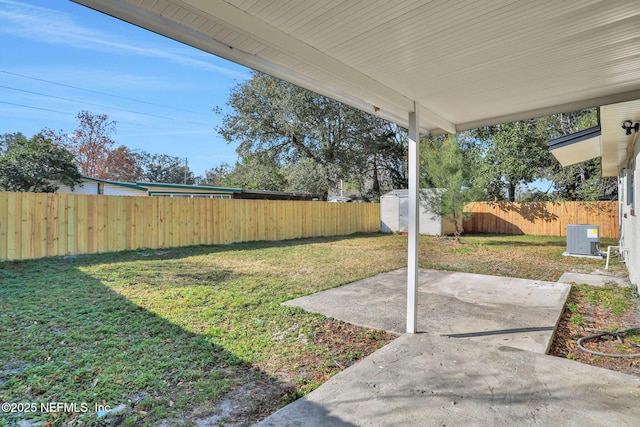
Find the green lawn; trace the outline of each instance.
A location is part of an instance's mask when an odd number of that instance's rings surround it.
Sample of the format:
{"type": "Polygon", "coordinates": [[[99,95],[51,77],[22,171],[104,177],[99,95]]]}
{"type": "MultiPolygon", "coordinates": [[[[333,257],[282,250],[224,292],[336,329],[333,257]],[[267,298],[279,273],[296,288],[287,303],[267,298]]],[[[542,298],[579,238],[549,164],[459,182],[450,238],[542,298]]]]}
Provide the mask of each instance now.
{"type": "MultiPolygon", "coordinates": [[[[37,405],[37,411],[20,414],[0,413],[0,426],[15,426],[20,419],[42,420],[49,425],[157,425],[164,419],[166,425],[185,424],[204,416],[225,425],[225,415],[249,424],[318,386],[332,375],[394,338],[380,331],[367,330],[280,305],[282,301],[334,287],[406,265],[406,236],[373,235],[143,251],[18,262],[0,262],[0,403],[28,403],[37,405]],[[41,411],[40,404],[56,402],[78,405],[75,410],[41,411]],[[94,410],[106,408],[117,409],[107,414],[94,410]],[[231,411],[222,402],[236,402],[231,411]]],[[[548,280],[556,280],[563,271],[592,271],[605,266],[602,260],[563,257],[565,238],[518,236],[463,236],[463,246],[435,237],[421,237],[420,256],[422,267],[548,280]]],[[[624,266],[614,262],[612,269],[623,272],[624,266]]]]}

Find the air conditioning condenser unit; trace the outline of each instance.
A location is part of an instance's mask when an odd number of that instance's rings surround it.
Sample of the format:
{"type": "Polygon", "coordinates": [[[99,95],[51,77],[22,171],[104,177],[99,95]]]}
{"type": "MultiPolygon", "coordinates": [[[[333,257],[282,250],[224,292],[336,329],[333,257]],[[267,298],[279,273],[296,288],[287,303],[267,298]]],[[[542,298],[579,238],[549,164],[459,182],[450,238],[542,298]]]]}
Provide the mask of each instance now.
{"type": "Polygon", "coordinates": [[[600,234],[600,229],[599,225],[585,224],[569,224],[567,227],[567,253],[570,255],[591,255],[596,256],[601,255],[599,238],[600,234]]]}

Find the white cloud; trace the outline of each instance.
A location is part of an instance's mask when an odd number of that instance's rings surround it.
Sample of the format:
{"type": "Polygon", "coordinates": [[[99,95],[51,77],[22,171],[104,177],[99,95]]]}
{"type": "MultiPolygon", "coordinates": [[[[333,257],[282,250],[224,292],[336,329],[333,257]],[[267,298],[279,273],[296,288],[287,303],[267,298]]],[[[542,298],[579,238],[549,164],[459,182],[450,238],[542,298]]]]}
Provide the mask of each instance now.
{"type": "Polygon", "coordinates": [[[220,73],[230,76],[244,79],[248,77],[248,73],[243,73],[233,69],[224,67],[198,58],[202,56],[200,52],[178,45],[170,48],[164,45],[161,49],[155,46],[134,45],[111,32],[93,29],[76,22],[77,18],[71,14],[14,0],[0,0],[0,33],[35,41],[103,52],[107,50],[112,53],[124,55],[135,55],[162,59],[188,67],[220,73]]]}

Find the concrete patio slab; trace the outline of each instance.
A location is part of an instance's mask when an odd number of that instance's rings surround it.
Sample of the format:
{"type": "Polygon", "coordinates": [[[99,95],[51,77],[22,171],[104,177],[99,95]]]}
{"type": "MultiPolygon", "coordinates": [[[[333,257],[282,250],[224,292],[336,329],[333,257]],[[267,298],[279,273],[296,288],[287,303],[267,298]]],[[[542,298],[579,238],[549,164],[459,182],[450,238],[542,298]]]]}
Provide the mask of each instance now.
{"type": "Polygon", "coordinates": [[[612,282],[619,286],[627,287],[631,287],[632,285],[628,278],[624,277],[618,277],[609,275],[593,274],[586,274],[567,272],[562,275],[558,280],[558,282],[566,283],[585,284],[596,286],[603,286],[612,282]]]}
{"type": "MultiPolygon", "coordinates": [[[[546,354],[551,342],[555,327],[561,315],[570,288],[568,284],[474,274],[421,269],[419,273],[418,292],[418,329],[429,333],[505,345],[546,354]]],[[[400,334],[405,332],[406,294],[406,269],[399,269],[326,291],[289,301],[284,304],[298,307],[361,326],[380,329],[400,334]]]]}
{"type": "MultiPolygon", "coordinates": [[[[419,276],[418,317],[421,334],[405,334],[334,377],[315,391],[278,411],[262,422],[260,426],[460,426],[561,425],[568,426],[636,426],[640,417],[640,378],[615,372],[544,354],[550,342],[570,288],[567,284],[428,270],[421,270],[419,276]]],[[[285,303],[359,325],[400,333],[404,331],[406,303],[406,270],[402,269],[285,303]]]]}
{"type": "Polygon", "coordinates": [[[278,411],[262,422],[260,426],[528,426],[636,426],[640,417],[640,378],[563,359],[509,347],[450,338],[425,333],[413,335],[406,334],[336,376],[315,391],[278,411]]]}

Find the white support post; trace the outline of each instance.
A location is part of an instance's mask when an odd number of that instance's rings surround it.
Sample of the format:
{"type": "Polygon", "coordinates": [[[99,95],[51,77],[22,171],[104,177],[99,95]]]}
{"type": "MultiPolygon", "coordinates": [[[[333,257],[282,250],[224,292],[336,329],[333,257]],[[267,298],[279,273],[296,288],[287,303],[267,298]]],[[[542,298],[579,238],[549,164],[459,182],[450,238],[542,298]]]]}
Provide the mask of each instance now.
{"type": "Polygon", "coordinates": [[[417,292],[418,270],[418,246],[419,224],[419,122],[417,105],[414,102],[414,112],[409,113],[409,132],[408,181],[409,193],[408,202],[409,206],[408,219],[408,263],[407,286],[407,316],[406,329],[407,333],[417,333],[417,292]]]}

